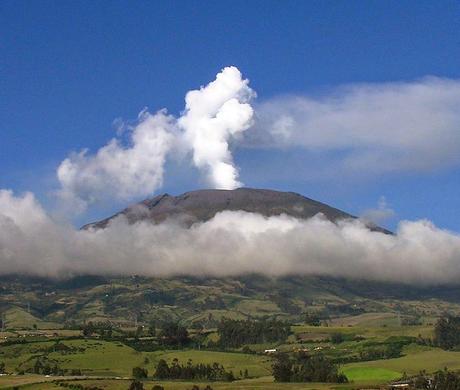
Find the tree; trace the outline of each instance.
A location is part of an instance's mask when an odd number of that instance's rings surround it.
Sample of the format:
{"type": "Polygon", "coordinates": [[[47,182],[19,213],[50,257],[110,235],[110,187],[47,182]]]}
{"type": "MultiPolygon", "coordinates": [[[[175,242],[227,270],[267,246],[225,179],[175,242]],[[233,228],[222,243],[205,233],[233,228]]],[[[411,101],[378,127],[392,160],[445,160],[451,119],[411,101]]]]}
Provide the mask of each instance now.
{"type": "Polygon", "coordinates": [[[289,324],[282,321],[274,320],[263,320],[257,321],[245,320],[235,320],[224,318],[223,317],[218,326],[219,342],[222,348],[237,348],[245,344],[254,344],[280,341],[284,341],[291,332],[289,324]]]}
{"type": "Polygon", "coordinates": [[[92,322],[90,321],[82,327],[82,331],[84,336],[86,337],[91,336],[94,332],[94,327],[92,322]]]}
{"type": "Polygon", "coordinates": [[[344,337],[342,333],[332,333],[330,338],[332,343],[335,344],[339,344],[343,342],[344,341],[344,337]]]}
{"type": "Polygon", "coordinates": [[[132,370],[132,375],[134,378],[141,379],[146,378],[148,377],[148,373],[147,369],[140,367],[134,367],[132,370]]]}
{"type": "Polygon", "coordinates": [[[144,390],[144,388],[143,383],[138,380],[133,380],[135,381],[132,381],[128,390],[144,390]]]}
{"type": "Polygon", "coordinates": [[[178,346],[180,347],[188,343],[189,337],[187,329],[177,323],[173,322],[167,322],[162,325],[160,332],[160,342],[165,345],[178,346]]]}
{"type": "Polygon", "coordinates": [[[272,372],[276,382],[316,382],[339,383],[347,383],[348,381],[347,377],[343,374],[339,372],[337,365],[323,355],[311,355],[300,353],[292,359],[286,354],[282,354],[278,355],[277,360],[272,367],[272,372]]]}
{"type": "Polygon", "coordinates": [[[217,381],[233,381],[236,380],[232,371],[226,371],[222,365],[216,362],[212,364],[193,364],[192,360],[189,359],[186,364],[180,364],[179,360],[174,358],[170,366],[162,358],[158,363],[154,376],[155,378],[160,379],[202,380],[217,381]]]}
{"type": "Polygon", "coordinates": [[[156,333],[156,325],[154,321],[149,322],[148,333],[151,337],[155,337],[156,333]]]}
{"type": "Polygon", "coordinates": [[[292,368],[292,364],[290,360],[287,356],[283,354],[284,355],[280,355],[272,366],[272,372],[275,382],[290,382],[292,371],[291,373],[292,368]]]}
{"type": "Polygon", "coordinates": [[[321,320],[320,318],[317,314],[313,313],[307,313],[305,317],[305,322],[307,325],[314,326],[320,326],[321,324],[321,320]]]}
{"type": "Polygon", "coordinates": [[[154,377],[160,379],[165,379],[169,378],[170,372],[170,371],[169,367],[167,363],[164,359],[160,359],[157,365],[155,373],[154,372],[154,377]]]}
{"type": "Polygon", "coordinates": [[[444,316],[438,320],[435,326],[435,344],[444,349],[452,349],[460,345],[460,317],[450,316],[444,316]]]}
{"type": "Polygon", "coordinates": [[[4,362],[0,362],[0,374],[4,374],[5,372],[5,364],[4,362]]]}

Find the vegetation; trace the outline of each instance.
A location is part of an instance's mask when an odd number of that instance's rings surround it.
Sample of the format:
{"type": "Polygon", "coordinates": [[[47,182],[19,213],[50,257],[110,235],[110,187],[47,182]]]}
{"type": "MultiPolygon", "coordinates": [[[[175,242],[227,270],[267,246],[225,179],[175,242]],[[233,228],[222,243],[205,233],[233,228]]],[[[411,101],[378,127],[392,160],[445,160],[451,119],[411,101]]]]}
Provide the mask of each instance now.
{"type": "Polygon", "coordinates": [[[154,377],[158,379],[171,379],[194,380],[225,381],[230,382],[235,380],[235,378],[232,371],[226,371],[222,365],[218,363],[208,364],[193,364],[191,360],[188,360],[187,364],[180,364],[178,360],[174,358],[170,367],[164,359],[160,359],[155,372],[154,377]]]}
{"type": "Polygon", "coordinates": [[[460,317],[450,316],[442,316],[437,322],[435,328],[435,344],[444,349],[450,350],[460,346],[460,317]]]}
{"type": "Polygon", "coordinates": [[[252,344],[272,342],[281,341],[285,340],[290,333],[290,325],[284,322],[275,320],[262,320],[258,321],[244,320],[235,320],[223,318],[219,324],[217,330],[219,337],[219,345],[224,348],[237,348],[245,344],[252,344]]]}
{"type": "Polygon", "coordinates": [[[311,355],[303,353],[299,353],[295,357],[291,358],[286,354],[279,354],[273,366],[273,376],[276,382],[316,382],[339,383],[347,383],[348,379],[343,373],[339,372],[338,366],[329,359],[323,355],[311,355]]]}
{"type": "Polygon", "coordinates": [[[187,329],[176,322],[166,322],[162,325],[159,336],[160,343],[167,346],[180,347],[184,346],[190,341],[187,329]]]}
{"type": "Polygon", "coordinates": [[[148,370],[144,368],[140,367],[134,367],[132,370],[132,376],[135,378],[139,379],[143,379],[148,377],[148,370]]]}
{"type": "Polygon", "coordinates": [[[430,295],[431,299],[425,299],[422,290],[415,293],[396,287],[389,296],[380,284],[356,285],[329,279],[305,278],[283,278],[276,280],[249,275],[238,280],[226,279],[219,280],[186,278],[166,280],[141,277],[91,280],[82,278],[69,285],[30,279],[26,288],[21,280],[3,278],[0,306],[3,330],[0,334],[0,375],[0,388],[17,386],[25,390],[55,390],[59,388],[128,390],[131,385],[146,389],[189,390],[196,386],[202,390],[212,386],[214,390],[245,389],[323,389],[379,386],[404,377],[418,379],[423,389],[422,378],[436,380],[439,385],[449,380],[454,383],[460,364],[459,324],[460,302],[458,291],[453,287],[448,297],[430,295]],[[351,383],[340,384],[346,376],[351,383]]]}

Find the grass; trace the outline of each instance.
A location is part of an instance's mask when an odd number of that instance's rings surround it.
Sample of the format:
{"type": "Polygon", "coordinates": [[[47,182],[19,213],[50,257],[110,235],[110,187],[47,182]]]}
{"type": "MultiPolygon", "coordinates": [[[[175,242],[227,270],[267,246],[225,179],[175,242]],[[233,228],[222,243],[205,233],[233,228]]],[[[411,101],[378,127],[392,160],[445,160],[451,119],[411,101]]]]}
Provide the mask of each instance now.
{"type": "Polygon", "coordinates": [[[410,375],[418,374],[421,370],[425,370],[428,372],[434,372],[443,369],[447,367],[452,370],[456,370],[460,369],[460,352],[445,351],[437,348],[431,348],[426,350],[416,351],[413,350],[405,356],[399,358],[347,364],[343,368],[344,372],[350,369],[373,369],[378,368],[402,373],[405,372],[410,375]]]}
{"type": "Polygon", "coordinates": [[[402,373],[388,369],[384,368],[374,367],[348,367],[342,370],[342,371],[347,377],[350,381],[361,383],[368,383],[370,384],[383,383],[400,378],[402,375],[402,373]]]}
{"type": "MultiPolygon", "coordinates": [[[[161,350],[153,352],[139,352],[119,342],[93,339],[62,340],[61,342],[73,349],[70,353],[49,352],[49,348],[54,344],[55,340],[31,342],[24,344],[0,346],[0,360],[6,363],[7,371],[11,372],[32,367],[37,356],[46,355],[52,364],[57,363],[59,367],[66,369],[81,369],[84,375],[95,377],[106,377],[106,379],[86,379],[85,385],[97,381],[97,386],[108,389],[127,389],[130,381],[113,379],[114,377],[129,378],[133,367],[140,366],[148,369],[149,374],[153,375],[157,362],[162,358],[170,363],[176,357],[182,365],[190,359],[195,363],[211,364],[217,362],[223,365],[226,370],[232,370],[237,377],[247,369],[251,379],[238,381],[231,383],[211,383],[214,390],[239,389],[243,390],[260,389],[345,389],[339,385],[317,384],[284,384],[274,383],[271,374],[272,358],[264,355],[246,354],[235,352],[222,352],[201,350],[161,350]]],[[[411,344],[404,348],[402,357],[394,359],[369,361],[343,365],[341,369],[352,382],[348,387],[384,384],[402,376],[404,372],[410,375],[416,374],[422,370],[432,372],[447,367],[452,370],[460,369],[460,352],[446,351],[436,348],[411,344]]],[[[375,315],[361,315],[354,319],[355,326],[325,326],[317,327],[301,325],[291,327],[294,334],[306,339],[326,339],[336,332],[350,336],[363,335],[367,340],[355,341],[349,336],[346,342],[332,346],[328,342],[300,344],[293,335],[285,344],[275,346],[282,350],[291,351],[296,347],[313,349],[317,344],[325,347],[324,351],[334,357],[355,353],[368,341],[382,341],[391,336],[408,335],[431,335],[432,327],[427,325],[415,326],[379,326],[375,325],[395,318],[384,313],[375,313],[375,315]],[[373,326],[364,326],[371,322],[373,326]]],[[[56,389],[58,385],[50,383],[36,383],[55,379],[41,376],[26,375],[0,377],[0,389],[17,384],[23,389],[56,389]]],[[[160,382],[168,390],[181,390],[190,389],[193,382],[160,382]]],[[[250,348],[257,349],[264,348],[261,343],[250,348]]]]}
{"type": "Polygon", "coordinates": [[[276,313],[281,314],[279,307],[275,303],[265,300],[245,299],[240,302],[235,306],[235,310],[239,311],[239,312],[256,316],[260,315],[261,316],[276,313]]]}
{"type": "Polygon", "coordinates": [[[25,310],[19,307],[13,306],[4,312],[4,316],[7,329],[32,329],[35,324],[38,329],[57,329],[62,328],[62,325],[52,322],[42,320],[29,313],[25,310]]]}
{"type": "Polygon", "coordinates": [[[305,336],[305,338],[314,339],[322,339],[333,333],[341,333],[349,335],[359,335],[368,338],[372,338],[378,340],[384,340],[392,336],[409,336],[416,337],[420,335],[425,338],[431,338],[433,333],[433,327],[429,325],[407,326],[374,326],[370,327],[360,326],[322,326],[318,327],[305,325],[297,325],[292,327],[292,331],[296,334],[305,336]]]}
{"type": "Polygon", "coordinates": [[[231,370],[238,377],[240,370],[244,372],[247,368],[250,377],[259,377],[266,376],[271,374],[271,359],[265,356],[239,353],[220,352],[208,351],[186,350],[188,351],[177,351],[157,352],[150,354],[151,363],[148,368],[153,370],[156,363],[160,358],[165,360],[169,363],[176,357],[180,363],[186,364],[187,360],[190,359],[195,363],[211,364],[217,362],[223,365],[226,370],[231,370]]]}
{"type": "Polygon", "coordinates": [[[353,326],[366,327],[398,326],[400,325],[399,317],[394,313],[390,313],[365,313],[360,315],[352,316],[341,317],[331,320],[332,324],[336,326],[347,327],[353,326]]]}
{"type": "MultiPolygon", "coordinates": [[[[144,389],[150,389],[156,384],[162,385],[167,390],[189,390],[195,384],[199,385],[202,390],[209,384],[215,390],[275,390],[279,389],[294,390],[313,390],[350,389],[349,385],[345,385],[317,383],[275,383],[271,377],[265,377],[261,378],[231,382],[193,382],[171,381],[144,381],[144,389]]],[[[113,379],[88,379],[75,381],[71,380],[68,383],[82,384],[85,386],[96,386],[100,388],[114,390],[127,390],[131,382],[130,380],[121,379],[117,380],[113,379]]],[[[18,383],[10,385],[20,386],[20,390],[52,390],[63,389],[58,384],[50,382],[40,382],[36,377],[37,383],[33,384],[22,385],[18,383]]],[[[0,378],[0,388],[7,388],[2,386],[2,383],[0,378]]]]}
{"type": "MultiPolygon", "coordinates": [[[[164,350],[153,352],[139,352],[121,343],[96,340],[79,339],[62,341],[67,346],[75,349],[73,353],[48,352],[47,357],[52,361],[57,362],[58,366],[64,369],[80,369],[85,375],[106,376],[130,376],[132,368],[136,366],[144,366],[152,375],[159,359],[164,359],[169,362],[176,358],[185,365],[190,358],[195,363],[211,364],[217,362],[223,365],[228,370],[232,370],[237,377],[240,371],[248,370],[250,376],[256,377],[270,375],[271,359],[265,356],[239,353],[190,350],[164,350]],[[149,363],[143,363],[147,357],[149,363]]],[[[44,354],[46,349],[51,348],[55,341],[48,341],[6,346],[0,350],[0,360],[5,362],[7,371],[11,372],[21,369],[25,370],[33,366],[36,357],[44,354]]]]}

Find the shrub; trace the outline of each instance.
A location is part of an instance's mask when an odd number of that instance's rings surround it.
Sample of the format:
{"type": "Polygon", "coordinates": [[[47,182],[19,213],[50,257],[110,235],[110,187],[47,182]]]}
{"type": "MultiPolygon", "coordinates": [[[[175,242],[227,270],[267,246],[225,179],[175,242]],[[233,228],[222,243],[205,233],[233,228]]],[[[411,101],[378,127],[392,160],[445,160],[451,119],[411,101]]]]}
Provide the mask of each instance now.
{"type": "Polygon", "coordinates": [[[147,378],[148,374],[148,373],[147,369],[140,367],[134,367],[132,370],[132,376],[135,378],[140,379],[147,378]]]}

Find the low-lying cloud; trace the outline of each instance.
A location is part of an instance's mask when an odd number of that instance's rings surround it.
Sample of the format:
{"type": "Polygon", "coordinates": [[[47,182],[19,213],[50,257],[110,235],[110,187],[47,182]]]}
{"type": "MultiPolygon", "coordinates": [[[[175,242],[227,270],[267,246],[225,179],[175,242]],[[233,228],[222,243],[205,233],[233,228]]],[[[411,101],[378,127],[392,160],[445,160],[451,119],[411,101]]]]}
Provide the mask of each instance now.
{"type": "MultiPolygon", "coordinates": [[[[264,149],[269,160],[273,149],[294,150],[319,157],[319,163],[296,171],[296,177],[316,175],[328,178],[349,173],[356,177],[363,173],[374,177],[382,173],[424,172],[460,166],[460,81],[432,77],[413,82],[385,83],[341,87],[317,97],[277,97],[251,106],[255,93],[236,67],[223,69],[210,84],[186,94],[184,112],[176,118],[163,109],[153,114],[142,111],[135,126],[131,126],[122,138],[120,134],[94,153],[85,150],[69,155],[58,167],[59,197],[68,208],[78,212],[97,202],[125,201],[150,196],[162,186],[167,159],[190,159],[190,164],[199,170],[212,188],[232,189],[242,185],[231,149],[240,147],[264,149]]],[[[109,275],[136,274],[155,276],[193,275],[206,276],[235,276],[253,272],[276,276],[295,274],[332,276],[427,284],[456,283],[460,280],[460,235],[436,227],[428,221],[401,221],[395,236],[372,232],[365,227],[365,220],[377,222],[394,215],[383,200],[377,210],[368,210],[361,220],[340,221],[337,225],[319,216],[304,221],[283,215],[269,218],[245,212],[223,212],[206,222],[184,227],[179,218],[156,225],[143,221],[131,225],[120,215],[103,230],[77,230],[72,225],[54,221],[31,193],[16,197],[11,191],[0,190],[0,274],[16,273],[56,277],[89,274],[109,275]]]]}
{"type": "Polygon", "coordinates": [[[0,274],[20,273],[30,275],[64,277],[81,274],[114,275],[138,274],[162,277],[178,275],[217,276],[235,276],[254,272],[271,276],[294,275],[321,275],[426,284],[457,283],[460,277],[460,235],[437,228],[428,221],[401,222],[395,236],[370,231],[359,220],[345,221],[335,224],[319,216],[306,220],[299,220],[285,215],[269,217],[243,212],[221,212],[209,221],[195,224],[188,228],[175,219],[156,225],[144,221],[129,225],[122,216],[112,221],[106,229],[94,230],[79,230],[53,221],[30,193],[17,197],[10,191],[1,190],[0,195],[0,274]]]}

